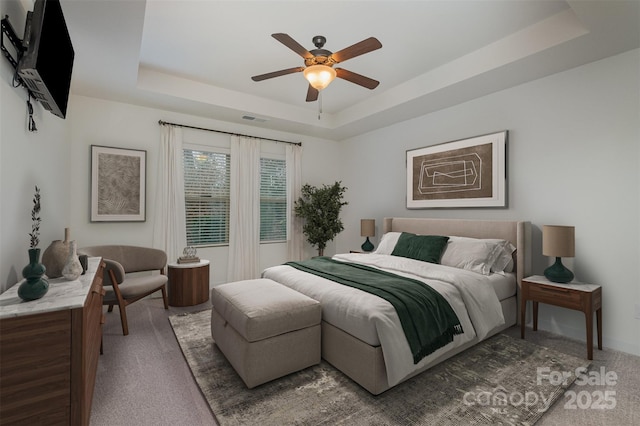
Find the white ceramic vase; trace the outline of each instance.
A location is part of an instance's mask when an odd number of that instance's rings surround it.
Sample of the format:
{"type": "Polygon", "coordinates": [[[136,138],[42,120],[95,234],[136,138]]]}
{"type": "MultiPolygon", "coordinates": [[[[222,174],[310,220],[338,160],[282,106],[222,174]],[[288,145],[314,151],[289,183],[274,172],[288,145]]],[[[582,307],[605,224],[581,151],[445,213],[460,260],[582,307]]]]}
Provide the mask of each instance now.
{"type": "Polygon", "coordinates": [[[67,259],[62,271],[64,278],[71,281],[78,279],[82,273],[83,269],[77,254],[77,245],[75,240],[69,242],[69,251],[67,259]]]}

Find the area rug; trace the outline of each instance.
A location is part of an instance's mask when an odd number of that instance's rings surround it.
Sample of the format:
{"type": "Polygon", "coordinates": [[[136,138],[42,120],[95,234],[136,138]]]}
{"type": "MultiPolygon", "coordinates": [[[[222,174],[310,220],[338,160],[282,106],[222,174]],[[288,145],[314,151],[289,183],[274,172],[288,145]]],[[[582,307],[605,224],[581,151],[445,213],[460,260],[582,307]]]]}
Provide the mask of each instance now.
{"type": "Polygon", "coordinates": [[[565,391],[575,379],[576,369],[589,366],[588,361],[558,352],[526,341],[499,334],[477,345],[417,376],[377,396],[373,396],[342,373],[324,361],[317,365],[251,389],[247,388],[212,340],[210,329],[210,310],[171,316],[170,321],[182,350],[194,376],[216,419],[221,426],[234,425],[465,425],[479,424],[502,425],[533,425],[565,391]]]}

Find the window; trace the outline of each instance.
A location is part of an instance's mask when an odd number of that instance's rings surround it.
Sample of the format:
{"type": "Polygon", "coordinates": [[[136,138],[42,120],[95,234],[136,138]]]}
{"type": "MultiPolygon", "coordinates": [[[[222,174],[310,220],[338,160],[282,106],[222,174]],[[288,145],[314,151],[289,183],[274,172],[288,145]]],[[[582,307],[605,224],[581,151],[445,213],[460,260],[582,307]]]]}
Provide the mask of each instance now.
{"type": "Polygon", "coordinates": [[[264,242],[271,241],[286,241],[286,208],[287,204],[286,193],[286,164],[285,160],[269,158],[260,158],[261,169],[260,195],[260,241],[264,242]]]}
{"type": "MultiPolygon", "coordinates": [[[[195,246],[228,244],[229,239],[230,170],[230,155],[226,153],[184,149],[183,156],[185,191],[185,203],[187,234],[187,244],[195,246]]],[[[260,158],[260,242],[286,241],[286,160],[271,158],[260,158]]]]}
{"type": "Polygon", "coordinates": [[[196,246],[218,244],[228,244],[229,236],[230,162],[230,154],[222,153],[183,149],[186,223],[187,231],[187,244],[196,246]]]}

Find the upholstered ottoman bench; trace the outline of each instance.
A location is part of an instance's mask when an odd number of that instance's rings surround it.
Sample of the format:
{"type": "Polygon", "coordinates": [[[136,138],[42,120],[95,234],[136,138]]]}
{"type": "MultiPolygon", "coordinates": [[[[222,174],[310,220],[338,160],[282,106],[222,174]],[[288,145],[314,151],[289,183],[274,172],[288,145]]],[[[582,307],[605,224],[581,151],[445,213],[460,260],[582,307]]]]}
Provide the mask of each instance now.
{"type": "Polygon", "coordinates": [[[269,279],[255,279],[224,284],[214,287],[211,291],[212,312],[211,329],[213,340],[242,379],[249,389],[269,381],[319,363],[321,356],[321,307],[319,302],[269,279]]]}

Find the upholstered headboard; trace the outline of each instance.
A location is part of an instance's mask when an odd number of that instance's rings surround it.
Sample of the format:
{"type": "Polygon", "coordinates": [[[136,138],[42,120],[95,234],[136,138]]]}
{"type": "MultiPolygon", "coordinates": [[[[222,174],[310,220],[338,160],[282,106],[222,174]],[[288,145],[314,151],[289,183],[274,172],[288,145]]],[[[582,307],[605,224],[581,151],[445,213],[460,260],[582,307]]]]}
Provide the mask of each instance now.
{"type": "Polygon", "coordinates": [[[476,238],[491,238],[509,240],[516,248],[514,255],[515,270],[519,289],[522,278],[530,275],[531,271],[531,235],[530,222],[522,221],[500,221],[478,220],[448,219],[414,218],[385,218],[383,224],[383,233],[390,232],[408,232],[425,235],[435,235],[456,236],[476,238]]]}

